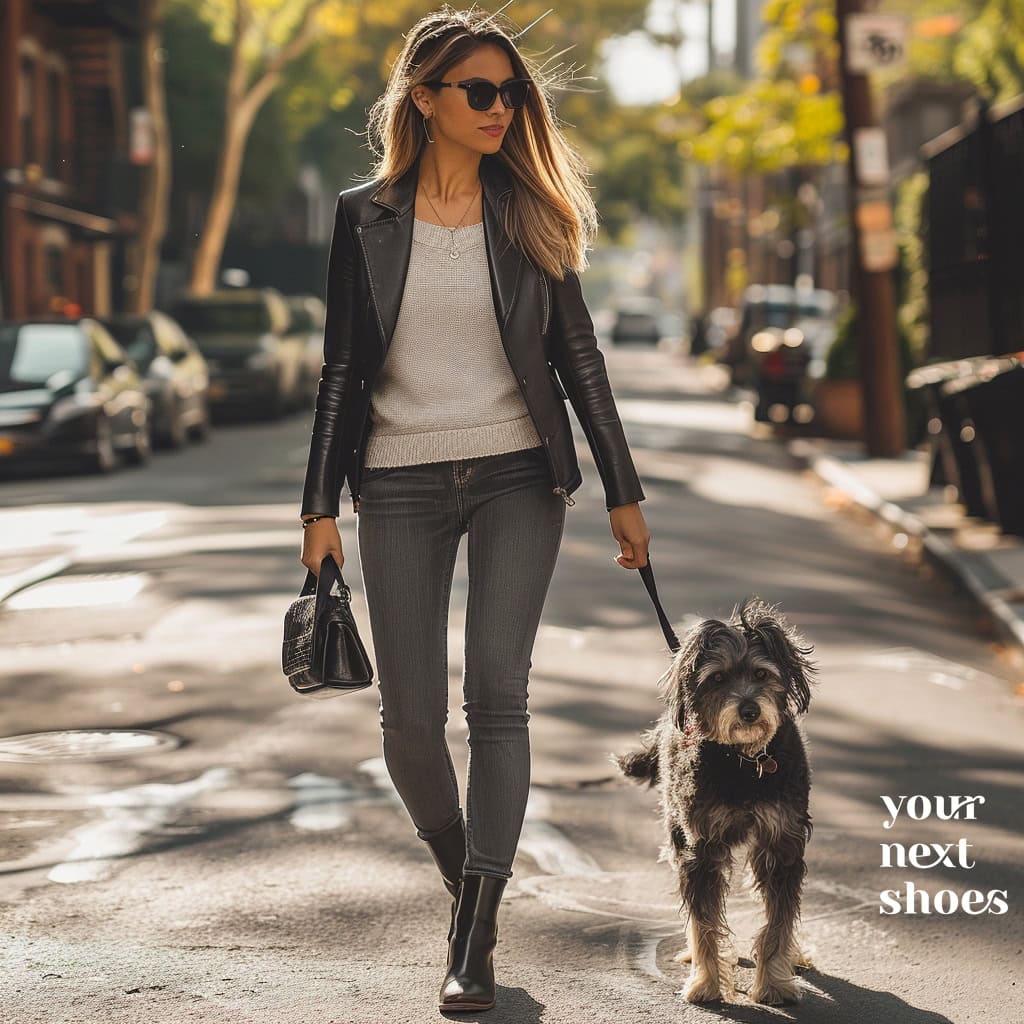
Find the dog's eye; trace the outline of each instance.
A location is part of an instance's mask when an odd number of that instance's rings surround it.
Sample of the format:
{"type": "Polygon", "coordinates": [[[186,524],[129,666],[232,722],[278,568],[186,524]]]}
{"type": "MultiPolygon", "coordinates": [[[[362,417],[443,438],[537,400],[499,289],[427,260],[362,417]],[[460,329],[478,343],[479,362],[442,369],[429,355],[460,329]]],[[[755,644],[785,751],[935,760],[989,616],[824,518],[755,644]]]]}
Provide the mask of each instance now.
{"type": "Polygon", "coordinates": [[[712,675],[711,680],[715,683],[719,683],[723,681],[724,675],[721,671],[717,671],[712,675]]]}
{"type": "Polygon", "coordinates": [[[755,678],[762,679],[766,678],[768,674],[766,669],[762,668],[758,668],[755,672],[755,678]]]}

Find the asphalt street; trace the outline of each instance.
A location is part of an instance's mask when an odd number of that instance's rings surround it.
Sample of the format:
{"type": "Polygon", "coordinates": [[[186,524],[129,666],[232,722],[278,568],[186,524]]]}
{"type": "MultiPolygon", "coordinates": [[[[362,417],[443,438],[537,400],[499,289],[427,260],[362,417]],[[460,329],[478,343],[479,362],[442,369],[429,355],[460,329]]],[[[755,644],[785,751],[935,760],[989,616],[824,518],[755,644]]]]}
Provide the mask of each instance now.
{"type": "MultiPolygon", "coordinates": [[[[304,580],[297,517],[311,418],[303,412],[277,424],[220,423],[208,442],[105,477],[49,476],[0,482],[0,555],[21,567],[52,558],[64,571],[14,593],[0,607],[0,1018],[5,1024],[129,1022],[152,1024],[373,1024],[434,1021],[448,919],[448,895],[389,782],[381,759],[376,688],[322,703],[293,696],[279,665],[282,614],[304,580]]],[[[672,874],[657,858],[661,838],[656,796],[615,777],[608,754],[628,750],[660,711],[656,686],[669,652],[639,574],[618,567],[598,475],[577,424],[584,485],[576,492],[533,658],[530,693],[533,776],[527,819],[501,916],[495,958],[499,1006],[479,1018],[497,1024],[795,1020],[839,1024],[1021,1023],[1024,703],[1012,657],[984,632],[969,600],[847,510],[759,426],[717,373],[664,351],[606,350],[609,373],[648,499],[643,503],[660,597],[680,636],[702,615],[726,616],[749,593],[773,601],[813,645],[820,676],[806,724],[813,770],[811,838],[801,934],[816,966],[801,975],[801,1005],[771,1010],[743,1000],[754,974],[748,952],[760,908],[740,884],[729,913],[737,937],[739,1001],[698,1007],[683,1001],[685,931],[672,874]],[[947,856],[932,867],[881,867],[881,843],[944,849],[966,839],[972,866],[947,856]],[[953,912],[883,914],[882,891],[904,893],[910,884],[953,912]],[[1006,892],[1007,913],[963,911],[967,891],[1006,892]],[[953,796],[981,796],[970,817],[940,818],[953,796]],[[891,829],[884,797],[908,799],[891,829]]],[[[466,569],[464,543],[456,566],[449,625],[450,747],[463,779],[467,732],[460,708],[466,569]]],[[[346,492],[340,522],[354,607],[372,659],[353,516],[346,492]]]]}

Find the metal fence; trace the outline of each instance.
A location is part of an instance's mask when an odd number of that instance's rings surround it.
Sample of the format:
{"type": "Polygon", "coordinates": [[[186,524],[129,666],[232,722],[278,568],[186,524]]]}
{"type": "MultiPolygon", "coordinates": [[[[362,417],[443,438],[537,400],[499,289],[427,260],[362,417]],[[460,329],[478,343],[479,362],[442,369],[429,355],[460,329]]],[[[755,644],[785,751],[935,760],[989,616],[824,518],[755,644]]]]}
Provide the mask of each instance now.
{"type": "Polygon", "coordinates": [[[988,109],[983,103],[972,117],[922,148],[928,163],[930,182],[927,201],[930,321],[929,360],[946,360],[986,354],[1003,354],[1024,349],[1024,114],[1024,95],[1008,103],[988,109]]]}

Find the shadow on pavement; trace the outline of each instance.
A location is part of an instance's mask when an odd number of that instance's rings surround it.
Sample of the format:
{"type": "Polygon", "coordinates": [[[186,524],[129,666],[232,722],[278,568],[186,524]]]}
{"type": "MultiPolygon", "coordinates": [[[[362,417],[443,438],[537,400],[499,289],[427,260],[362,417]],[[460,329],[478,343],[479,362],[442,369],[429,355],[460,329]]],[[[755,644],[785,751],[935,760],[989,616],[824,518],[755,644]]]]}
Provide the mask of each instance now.
{"type": "Polygon", "coordinates": [[[496,1004],[492,1010],[481,1013],[439,1011],[440,1019],[464,1022],[468,1024],[484,1021],[488,1024],[540,1024],[545,1006],[531,997],[525,989],[507,987],[497,983],[496,988],[496,1004]]]}
{"type": "Polygon", "coordinates": [[[732,1003],[706,1004],[700,1008],[734,1024],[763,1024],[768,1021],[798,1020],[803,1024],[863,1024],[883,1021],[887,1024],[954,1024],[946,1015],[915,1007],[892,993],[865,988],[835,976],[820,973],[816,969],[799,972],[803,983],[803,998],[798,1006],[775,1007],[732,1003]]]}

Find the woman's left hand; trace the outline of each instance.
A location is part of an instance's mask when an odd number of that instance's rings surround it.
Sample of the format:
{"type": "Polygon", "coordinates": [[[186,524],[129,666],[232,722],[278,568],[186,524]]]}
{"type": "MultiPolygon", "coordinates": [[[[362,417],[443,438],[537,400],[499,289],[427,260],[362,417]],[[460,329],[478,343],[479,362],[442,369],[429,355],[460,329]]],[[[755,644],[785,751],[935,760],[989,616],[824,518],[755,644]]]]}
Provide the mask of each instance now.
{"type": "Polygon", "coordinates": [[[639,569],[647,564],[648,551],[650,536],[639,501],[612,508],[609,512],[611,530],[622,552],[613,559],[622,567],[629,569],[639,569]]]}

